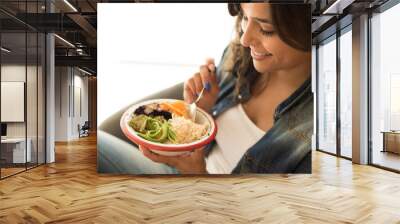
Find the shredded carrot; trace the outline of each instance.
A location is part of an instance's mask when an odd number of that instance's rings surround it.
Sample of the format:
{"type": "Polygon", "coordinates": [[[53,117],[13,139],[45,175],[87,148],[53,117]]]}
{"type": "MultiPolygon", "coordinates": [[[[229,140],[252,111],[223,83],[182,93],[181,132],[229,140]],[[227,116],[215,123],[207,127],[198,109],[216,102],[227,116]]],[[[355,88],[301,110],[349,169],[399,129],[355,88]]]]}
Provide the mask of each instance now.
{"type": "Polygon", "coordinates": [[[185,116],[183,117],[188,118],[188,114],[185,102],[183,101],[175,101],[177,102],[169,103],[162,103],[161,102],[160,107],[162,110],[166,110],[174,113],[180,116],[185,116]]]}
{"type": "Polygon", "coordinates": [[[170,111],[170,107],[168,103],[161,103],[160,106],[161,109],[166,111],[170,111]]]}

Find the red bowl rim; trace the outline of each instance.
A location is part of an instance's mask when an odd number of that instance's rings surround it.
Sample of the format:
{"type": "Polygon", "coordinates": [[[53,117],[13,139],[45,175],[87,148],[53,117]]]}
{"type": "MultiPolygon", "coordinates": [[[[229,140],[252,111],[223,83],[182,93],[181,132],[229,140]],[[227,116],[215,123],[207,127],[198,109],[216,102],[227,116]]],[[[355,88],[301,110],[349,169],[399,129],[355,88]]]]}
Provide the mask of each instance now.
{"type": "Polygon", "coordinates": [[[122,131],[128,139],[139,145],[143,146],[150,149],[164,151],[171,151],[175,152],[184,151],[190,151],[195,149],[200,148],[212,142],[215,138],[217,131],[217,126],[215,120],[206,112],[200,108],[197,110],[205,115],[210,122],[211,126],[211,132],[208,137],[204,137],[204,139],[195,141],[197,142],[178,145],[169,144],[161,145],[161,143],[154,143],[144,139],[137,135],[133,133],[129,130],[128,125],[125,121],[127,116],[129,116],[133,112],[132,108],[136,108],[142,105],[148,104],[152,102],[169,101],[174,101],[177,99],[159,99],[157,100],[152,100],[146,101],[133,105],[126,110],[122,116],[120,120],[120,124],[122,131]]]}

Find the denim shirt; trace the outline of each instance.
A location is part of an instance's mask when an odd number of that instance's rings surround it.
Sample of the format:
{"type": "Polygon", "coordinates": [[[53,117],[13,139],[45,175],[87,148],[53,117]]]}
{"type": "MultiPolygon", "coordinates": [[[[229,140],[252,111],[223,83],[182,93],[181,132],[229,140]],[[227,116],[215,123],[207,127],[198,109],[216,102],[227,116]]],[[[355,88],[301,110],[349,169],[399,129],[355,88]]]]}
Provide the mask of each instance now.
{"type": "MultiPolygon", "coordinates": [[[[246,173],[311,173],[311,138],[313,130],[313,95],[311,89],[311,78],[309,78],[291,95],[277,106],[274,116],[274,124],[259,141],[247,150],[231,173],[237,174],[246,173]]],[[[219,81],[220,91],[217,101],[215,105],[210,112],[215,119],[225,111],[243,101],[247,99],[251,96],[249,87],[245,86],[240,87],[239,93],[236,98],[234,92],[236,80],[235,68],[231,74],[221,74],[220,69],[217,69],[217,76],[219,81]],[[226,77],[222,81],[220,77],[226,77]]],[[[215,140],[205,148],[207,157],[216,144],[215,140]]],[[[247,74],[247,78],[253,75],[259,75],[251,71],[248,71],[253,74],[247,74]]],[[[223,62],[223,57],[220,66],[223,62]]]]}

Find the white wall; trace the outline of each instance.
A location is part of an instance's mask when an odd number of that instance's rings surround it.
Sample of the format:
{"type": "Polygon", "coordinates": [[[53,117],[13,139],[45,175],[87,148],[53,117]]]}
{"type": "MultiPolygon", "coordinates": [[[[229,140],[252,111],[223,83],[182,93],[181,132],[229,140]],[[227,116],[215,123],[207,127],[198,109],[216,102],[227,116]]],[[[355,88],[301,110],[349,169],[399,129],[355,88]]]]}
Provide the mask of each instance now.
{"type": "Polygon", "coordinates": [[[24,122],[25,118],[24,119],[25,97],[25,82],[7,82],[1,81],[1,108],[3,108],[1,111],[1,122],[24,122]]]}
{"type": "Polygon", "coordinates": [[[68,91],[68,87],[70,82],[69,77],[69,67],[56,67],[55,70],[55,141],[68,141],[68,120],[69,114],[68,110],[69,106],[68,99],[69,101],[68,91]]]}
{"type": "MultiPolygon", "coordinates": [[[[12,138],[24,138],[25,134],[30,141],[31,154],[33,162],[36,162],[37,154],[38,152],[39,163],[44,163],[44,148],[45,142],[44,136],[45,132],[44,127],[45,122],[44,119],[44,79],[43,81],[44,75],[41,66],[36,67],[31,65],[25,66],[25,64],[3,64],[1,67],[1,81],[20,82],[26,82],[26,107],[21,108],[26,111],[27,119],[23,122],[7,122],[7,137],[12,138]]],[[[10,109],[2,107],[2,111],[10,109]]],[[[1,97],[7,97],[6,95],[1,97]]]]}
{"type": "MultiPolygon", "coordinates": [[[[82,103],[82,116],[79,116],[79,121],[83,123],[84,122],[88,120],[88,78],[87,76],[75,75],[75,80],[74,85],[77,87],[81,88],[82,98],[81,97],[82,103]]],[[[78,74],[82,74],[84,73],[80,73],[78,74]]],[[[77,70],[74,71],[77,72],[77,70]]]]}
{"type": "Polygon", "coordinates": [[[85,121],[88,121],[88,78],[87,76],[83,77],[79,71],[75,69],[74,72],[74,83],[73,83],[75,91],[73,92],[74,96],[71,97],[74,99],[74,108],[71,109],[74,110],[72,114],[73,119],[71,120],[72,124],[71,126],[72,128],[71,132],[72,138],[76,138],[79,137],[78,127],[77,129],[78,123],[81,127],[83,125],[85,121]],[[80,93],[77,92],[80,90],[80,93]],[[79,110],[80,108],[81,112],[79,110]]]}
{"type": "MultiPolygon", "coordinates": [[[[36,76],[36,66],[29,66],[25,67],[25,65],[11,64],[1,65],[1,81],[11,81],[26,82],[25,77],[27,73],[30,86],[36,86],[36,79],[30,76],[36,76]]],[[[28,122],[29,122],[28,127],[28,138],[30,133],[34,133],[30,130],[31,126],[35,131],[35,137],[36,135],[36,120],[37,118],[36,113],[32,113],[32,111],[36,111],[36,92],[36,88],[27,88],[28,91],[27,96],[27,103],[35,102],[34,104],[28,106],[35,107],[29,109],[27,116],[28,122]],[[30,123],[34,121],[35,125],[30,123]]],[[[7,122],[7,137],[25,137],[25,122],[7,122]]],[[[1,108],[2,110],[6,110],[6,108],[1,108]]]]}
{"type": "MultiPolygon", "coordinates": [[[[31,73],[30,71],[34,68],[31,66],[25,67],[25,65],[11,64],[7,65],[2,65],[1,68],[1,81],[16,81],[25,82],[26,69],[28,70],[28,74],[32,74],[31,73]]],[[[9,122],[11,123],[7,123],[7,136],[10,137],[25,137],[25,123],[23,122],[9,122]]],[[[7,108],[1,108],[1,110],[5,110],[7,108]]]]}
{"type": "Polygon", "coordinates": [[[56,67],[56,78],[55,84],[56,88],[55,95],[55,135],[55,141],[67,141],[79,138],[78,137],[78,124],[83,125],[88,119],[88,78],[83,76],[81,72],[75,68],[69,67],[56,67]],[[75,105],[82,105],[82,113],[79,113],[79,109],[75,105]],[[79,104],[78,90],[80,89],[81,98],[80,96],[81,101],[79,104]]]}

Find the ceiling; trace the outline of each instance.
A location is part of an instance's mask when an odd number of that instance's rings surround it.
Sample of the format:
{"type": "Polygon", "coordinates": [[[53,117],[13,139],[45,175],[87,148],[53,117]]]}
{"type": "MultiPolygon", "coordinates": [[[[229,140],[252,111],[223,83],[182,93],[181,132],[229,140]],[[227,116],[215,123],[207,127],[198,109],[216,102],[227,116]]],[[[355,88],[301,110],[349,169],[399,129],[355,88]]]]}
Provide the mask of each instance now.
{"type": "Polygon", "coordinates": [[[2,54],[3,60],[17,61],[23,59],[26,54],[28,59],[35,57],[36,51],[44,48],[43,44],[37,44],[36,37],[37,33],[52,32],[56,33],[55,43],[56,65],[69,66],[78,66],[95,74],[97,65],[96,61],[97,55],[97,3],[107,1],[91,0],[47,0],[47,6],[45,0],[0,0],[0,18],[2,34],[2,45],[13,50],[7,54],[2,54]],[[29,33],[25,39],[25,32],[29,33]]]}
{"type": "MultiPolygon", "coordinates": [[[[13,49],[14,55],[25,54],[25,32],[55,32],[58,36],[55,40],[56,65],[69,66],[79,66],[96,73],[97,61],[97,3],[140,2],[132,0],[119,1],[113,0],[47,0],[47,7],[46,0],[0,0],[0,21],[2,33],[2,41],[3,45],[13,49]]],[[[349,14],[357,14],[357,12],[383,4],[387,0],[296,0],[290,1],[274,1],[277,2],[305,2],[311,4],[313,16],[312,23],[313,39],[317,39],[320,37],[329,34],[323,34],[339,20],[349,14]]],[[[32,41],[33,35],[28,35],[28,45],[27,50],[28,54],[36,52],[36,41],[32,41]]],[[[139,1],[142,2],[152,2],[150,1],[139,1]]]]}

